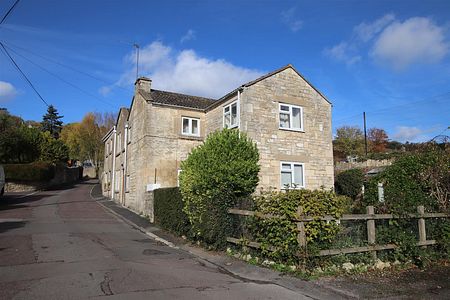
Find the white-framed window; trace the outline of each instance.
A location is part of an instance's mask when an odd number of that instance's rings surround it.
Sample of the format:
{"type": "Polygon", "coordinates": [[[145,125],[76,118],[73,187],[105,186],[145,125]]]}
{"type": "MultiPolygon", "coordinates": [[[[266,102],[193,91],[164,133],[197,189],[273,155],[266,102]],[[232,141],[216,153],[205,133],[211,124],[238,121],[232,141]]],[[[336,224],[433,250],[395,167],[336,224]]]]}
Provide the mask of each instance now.
{"type": "Polygon", "coordinates": [[[129,144],[131,143],[131,134],[132,130],[131,132],[131,127],[127,127],[127,139],[126,143],[129,144]]]}
{"type": "Polygon", "coordinates": [[[200,136],[200,120],[196,118],[186,117],[182,117],[182,135],[199,136],[200,136]]]}
{"type": "Polygon", "coordinates": [[[126,175],[125,180],[125,192],[127,193],[129,192],[130,180],[130,175],[126,175]]]}
{"type": "Polygon", "coordinates": [[[114,191],[117,192],[121,191],[120,190],[120,181],[121,183],[120,174],[122,172],[118,171],[114,171],[116,172],[115,175],[114,191]]]}
{"type": "Polygon", "coordinates": [[[238,105],[238,101],[235,101],[226,106],[224,106],[223,111],[223,127],[226,128],[233,128],[238,127],[239,123],[238,105]]]}
{"type": "Polygon", "coordinates": [[[289,162],[281,161],[280,164],[280,181],[281,189],[292,188],[305,188],[305,174],[304,163],[293,162],[289,162]]]}
{"type": "Polygon", "coordinates": [[[279,128],[282,129],[292,130],[299,131],[303,131],[303,108],[299,106],[287,104],[279,103],[279,128]]]}

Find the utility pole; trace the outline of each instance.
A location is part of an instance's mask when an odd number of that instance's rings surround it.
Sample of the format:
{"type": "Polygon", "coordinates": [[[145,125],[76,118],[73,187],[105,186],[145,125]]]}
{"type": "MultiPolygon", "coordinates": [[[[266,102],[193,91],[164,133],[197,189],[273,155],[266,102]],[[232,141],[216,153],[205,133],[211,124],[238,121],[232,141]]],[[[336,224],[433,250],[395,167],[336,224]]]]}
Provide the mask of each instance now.
{"type": "Polygon", "coordinates": [[[135,47],[136,51],[136,79],[140,78],[139,77],[139,50],[140,48],[138,44],[136,43],[134,43],[133,46],[135,47]]]}
{"type": "Polygon", "coordinates": [[[364,133],[365,149],[365,154],[367,158],[368,152],[367,138],[366,123],[366,114],[367,113],[363,112],[364,129],[364,133]]]}

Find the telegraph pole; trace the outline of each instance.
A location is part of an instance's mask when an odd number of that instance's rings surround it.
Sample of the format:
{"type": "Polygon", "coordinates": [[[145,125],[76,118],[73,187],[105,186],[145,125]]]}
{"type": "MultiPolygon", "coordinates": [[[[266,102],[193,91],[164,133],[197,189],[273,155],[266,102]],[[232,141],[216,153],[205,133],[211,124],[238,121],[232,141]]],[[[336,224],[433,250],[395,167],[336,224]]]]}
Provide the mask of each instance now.
{"type": "Polygon", "coordinates": [[[367,113],[363,112],[364,129],[364,133],[365,149],[365,154],[367,158],[368,152],[367,135],[366,126],[366,114],[367,113]]]}

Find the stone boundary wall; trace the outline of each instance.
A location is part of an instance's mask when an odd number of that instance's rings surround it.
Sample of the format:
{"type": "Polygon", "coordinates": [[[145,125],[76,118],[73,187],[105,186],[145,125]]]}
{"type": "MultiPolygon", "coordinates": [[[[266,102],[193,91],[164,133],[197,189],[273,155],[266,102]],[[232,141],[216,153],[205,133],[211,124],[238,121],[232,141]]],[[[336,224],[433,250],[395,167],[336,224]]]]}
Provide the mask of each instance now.
{"type": "Polygon", "coordinates": [[[369,160],[362,162],[337,162],[335,166],[335,172],[340,172],[356,168],[363,169],[381,167],[387,166],[391,165],[393,161],[392,159],[384,160],[375,160],[369,159],[369,160]]]}
{"type": "Polygon", "coordinates": [[[5,184],[5,192],[31,192],[39,190],[45,189],[63,184],[75,182],[82,178],[81,177],[83,172],[83,167],[57,167],[55,171],[55,175],[53,179],[49,181],[7,181],[5,184]]]}

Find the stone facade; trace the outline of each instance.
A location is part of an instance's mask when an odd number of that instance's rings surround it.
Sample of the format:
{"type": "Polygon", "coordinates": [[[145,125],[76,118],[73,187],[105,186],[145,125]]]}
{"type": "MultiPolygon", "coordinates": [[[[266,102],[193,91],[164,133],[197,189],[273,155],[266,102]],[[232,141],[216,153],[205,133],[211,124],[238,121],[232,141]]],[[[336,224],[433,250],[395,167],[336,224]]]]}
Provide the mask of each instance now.
{"type": "MultiPolygon", "coordinates": [[[[178,175],[180,164],[194,147],[200,145],[207,135],[213,131],[222,129],[226,123],[224,114],[232,109],[230,105],[236,103],[233,107],[236,111],[235,127],[244,132],[255,141],[259,149],[261,166],[259,188],[283,188],[281,168],[286,168],[286,163],[301,174],[293,176],[293,171],[285,171],[283,178],[302,177],[302,187],[310,189],[332,188],[334,180],[332,146],[331,105],[324,96],[302,77],[291,65],[285,67],[242,86],[220,99],[215,101],[202,98],[152,90],[150,80],[144,77],[137,80],[135,93],[130,109],[121,108],[115,127],[104,137],[105,147],[105,161],[102,179],[103,193],[136,212],[146,214],[153,220],[152,190],[161,187],[177,186],[178,175]],[[301,128],[281,128],[280,104],[291,107],[292,111],[300,111],[301,128]],[[198,135],[187,135],[182,133],[183,118],[194,119],[199,130],[198,135]]],[[[293,124],[294,117],[291,113],[289,124],[293,124]]],[[[295,120],[300,119],[296,114],[295,120]]]]}

